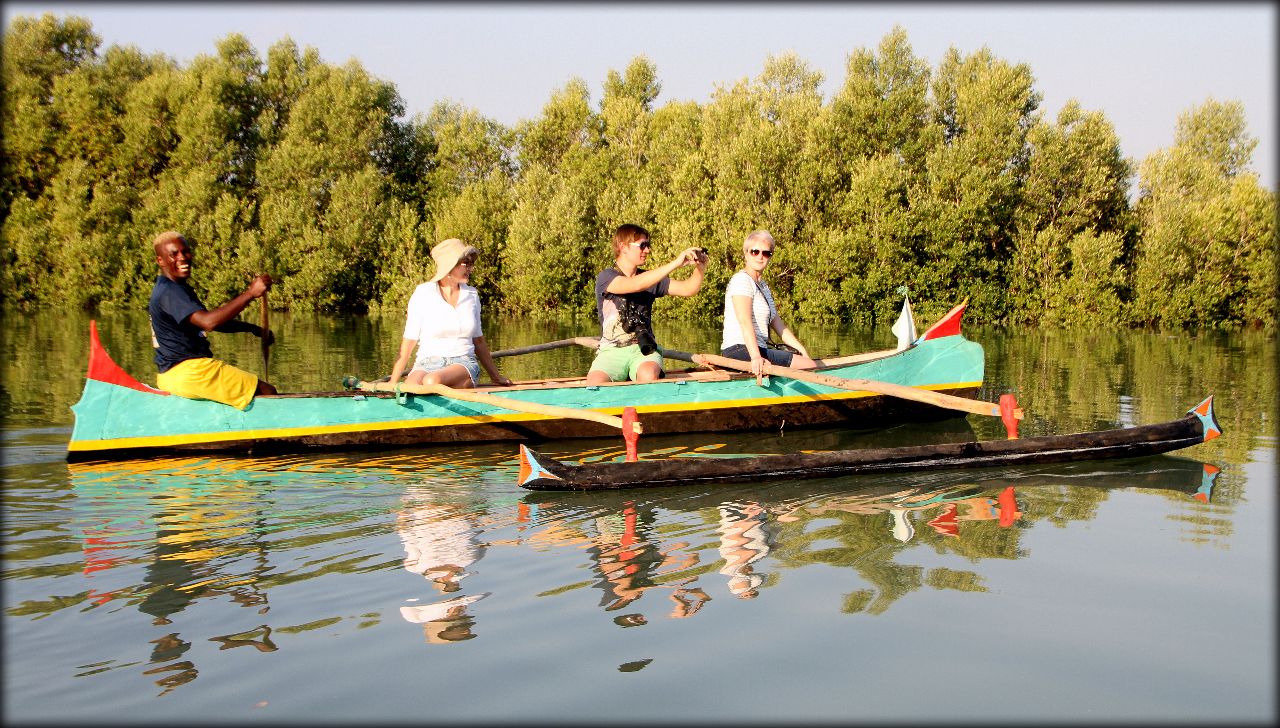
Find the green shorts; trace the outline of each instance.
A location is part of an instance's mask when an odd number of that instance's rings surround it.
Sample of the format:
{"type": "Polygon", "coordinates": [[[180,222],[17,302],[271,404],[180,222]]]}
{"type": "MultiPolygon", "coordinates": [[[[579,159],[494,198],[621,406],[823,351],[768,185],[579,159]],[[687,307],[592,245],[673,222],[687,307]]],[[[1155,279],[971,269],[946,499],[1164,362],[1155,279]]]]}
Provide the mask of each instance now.
{"type": "Polygon", "coordinates": [[[648,355],[642,354],[638,343],[624,347],[604,347],[600,348],[589,369],[593,371],[602,371],[613,381],[622,381],[635,380],[639,366],[647,361],[655,362],[661,372],[662,368],[662,356],[659,349],[648,355]]]}

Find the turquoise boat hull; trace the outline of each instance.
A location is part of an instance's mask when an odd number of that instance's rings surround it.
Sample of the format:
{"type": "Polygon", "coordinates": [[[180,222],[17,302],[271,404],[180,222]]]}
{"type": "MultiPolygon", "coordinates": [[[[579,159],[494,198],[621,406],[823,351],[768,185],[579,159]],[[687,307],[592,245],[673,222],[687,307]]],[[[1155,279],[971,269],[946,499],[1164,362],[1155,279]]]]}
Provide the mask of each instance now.
{"type": "MultiPolygon", "coordinates": [[[[566,438],[618,436],[617,430],[596,422],[520,412],[432,395],[408,395],[399,403],[394,394],[357,391],[320,392],[257,397],[244,412],[218,403],[169,395],[141,383],[115,365],[100,345],[94,324],[89,370],[81,400],[72,407],[76,422],[68,447],[69,460],[109,460],[168,453],[221,452],[254,453],[405,446],[463,442],[532,441],[566,438]]],[[[485,392],[512,399],[614,415],[634,406],[646,434],[740,431],[826,425],[876,428],[903,422],[958,416],[953,411],[864,391],[850,391],[773,376],[760,385],[751,376],[721,371],[676,372],[657,382],[587,385],[584,380],[525,382],[509,387],[484,387],[485,392]]],[[[960,336],[957,323],[953,333],[924,337],[903,351],[886,352],[872,360],[821,369],[830,376],[871,379],[968,397],[980,389],[984,372],[983,347],[960,336]]]]}

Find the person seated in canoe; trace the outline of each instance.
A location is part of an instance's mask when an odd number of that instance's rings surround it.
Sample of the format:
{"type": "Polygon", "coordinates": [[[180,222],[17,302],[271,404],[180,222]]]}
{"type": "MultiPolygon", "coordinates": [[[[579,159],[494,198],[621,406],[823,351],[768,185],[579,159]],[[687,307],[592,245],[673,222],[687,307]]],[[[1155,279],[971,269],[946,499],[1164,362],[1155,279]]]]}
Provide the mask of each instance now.
{"type": "Polygon", "coordinates": [[[800,369],[812,369],[817,366],[803,345],[780,317],[771,290],[762,276],[775,251],[776,242],[767,230],[756,230],[746,237],[743,244],[744,268],[733,275],[726,288],[721,352],[721,356],[750,362],[753,374],[760,377],[765,359],[772,364],[800,369]],[[787,349],[771,348],[768,341],[770,329],[777,332],[783,343],[795,349],[795,353],[787,349]]]}
{"type": "MultiPolygon", "coordinates": [[[[165,231],[155,237],[153,247],[160,272],[150,298],[148,308],[156,364],[158,368],[157,387],[185,398],[213,400],[244,411],[257,394],[277,395],[277,388],[252,374],[213,358],[206,335],[210,330],[225,333],[250,333],[261,338],[264,330],[257,325],[237,320],[236,316],[253,300],[262,296],[271,288],[272,280],[268,274],[258,275],[245,291],[213,310],[207,310],[188,282],[194,265],[194,252],[188,241],[177,231],[165,231]]],[[[275,337],[267,331],[266,344],[272,343],[275,337]]]]}
{"type": "Polygon", "coordinates": [[[649,270],[642,268],[649,255],[651,244],[649,232],[639,225],[623,224],[616,229],[612,241],[615,263],[597,276],[595,287],[597,312],[602,328],[598,352],[590,366],[587,378],[588,383],[597,384],[613,381],[653,381],[663,376],[662,356],[652,332],[652,305],[657,298],[667,295],[691,297],[701,288],[708,256],[700,248],[688,248],[662,266],[649,270]],[[693,266],[693,274],[682,280],[671,279],[669,274],[685,266],[693,266]]]}
{"type": "Polygon", "coordinates": [[[437,244],[430,252],[437,269],[430,280],[417,286],[408,303],[406,323],[399,353],[390,378],[393,388],[404,374],[416,345],[419,351],[405,380],[409,384],[440,384],[454,388],[474,388],[478,382],[482,365],[494,383],[507,387],[513,382],[500,373],[493,360],[481,329],[481,306],[476,289],[468,284],[478,255],[478,249],[452,237],[437,244]]]}

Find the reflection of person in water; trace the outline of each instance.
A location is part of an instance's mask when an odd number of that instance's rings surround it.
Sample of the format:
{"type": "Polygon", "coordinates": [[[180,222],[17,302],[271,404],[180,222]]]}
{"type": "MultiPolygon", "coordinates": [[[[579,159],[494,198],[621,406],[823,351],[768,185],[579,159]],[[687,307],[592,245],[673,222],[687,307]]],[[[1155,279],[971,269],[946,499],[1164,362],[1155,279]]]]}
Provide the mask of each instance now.
{"type": "Polygon", "coordinates": [[[475,637],[473,630],[475,619],[465,611],[467,606],[488,596],[488,592],[475,595],[459,596],[432,604],[401,607],[401,615],[409,622],[422,624],[427,643],[440,644],[464,641],[475,637]]]}
{"type": "Polygon", "coordinates": [[[935,512],[925,523],[941,536],[959,537],[960,522],[997,520],[1001,528],[1011,527],[1022,515],[1017,503],[1014,488],[1010,486],[1003,489],[996,498],[972,494],[980,491],[975,487],[968,487],[961,490],[901,491],[885,494],[860,494],[828,499],[819,503],[809,503],[796,507],[776,518],[781,522],[793,522],[798,520],[796,513],[802,510],[811,516],[836,511],[860,515],[874,515],[887,512],[892,516],[891,531],[894,538],[905,543],[914,538],[915,532],[911,514],[915,512],[935,512]]]}
{"type": "MultiPolygon", "coordinates": [[[[478,528],[469,512],[454,504],[426,503],[406,497],[405,506],[397,516],[397,528],[406,553],[403,563],[406,570],[423,576],[441,593],[450,594],[461,590],[460,581],[471,573],[467,568],[484,556],[485,546],[478,538],[478,528]]],[[[407,621],[422,624],[427,641],[433,643],[455,642],[473,638],[474,619],[466,613],[466,607],[487,594],[461,595],[432,604],[401,607],[401,614],[407,621]]]]}
{"type": "MultiPolygon", "coordinates": [[[[139,611],[152,617],[152,625],[163,626],[173,624],[171,616],[183,611],[201,597],[224,594],[242,606],[266,605],[266,597],[256,586],[266,560],[255,561],[258,566],[230,581],[217,565],[232,562],[226,556],[242,552],[246,537],[255,550],[260,549],[259,536],[229,504],[236,504],[237,494],[229,491],[199,500],[189,495],[179,498],[166,494],[167,507],[155,514],[156,534],[151,563],[146,567],[144,581],[151,589],[138,606],[139,611]],[[237,582],[230,586],[214,586],[225,581],[237,582]]],[[[192,646],[177,631],[151,642],[155,645],[149,661],[156,666],[143,672],[148,675],[162,675],[156,681],[166,692],[196,679],[198,671],[192,660],[180,659],[192,646]]],[[[224,642],[224,649],[240,645],[224,642]]],[[[262,606],[258,613],[265,613],[267,606],[262,606]]]]}
{"type": "MultiPolygon", "coordinates": [[[[661,573],[692,567],[697,563],[697,555],[692,553],[678,554],[689,545],[683,542],[677,543],[664,550],[659,550],[648,531],[655,517],[651,509],[644,509],[642,513],[629,502],[620,513],[611,514],[595,519],[598,535],[587,550],[594,560],[602,578],[597,584],[604,592],[600,603],[608,612],[621,609],[639,599],[644,591],[655,586],[654,577],[661,573]]],[[[685,617],[697,611],[700,606],[698,595],[681,591],[681,595],[689,603],[684,607],[685,617]]],[[[626,625],[644,624],[643,615],[635,615],[626,625]]],[[[675,611],[681,611],[679,600],[675,611]]]]}
{"type": "Polygon", "coordinates": [[[472,520],[455,506],[425,503],[408,504],[398,515],[397,527],[406,552],[404,568],[427,578],[438,591],[449,594],[459,590],[461,580],[470,574],[466,569],[484,555],[485,547],[477,538],[478,529],[472,520]]]}
{"type": "Polygon", "coordinates": [[[728,589],[738,598],[749,599],[758,596],[760,585],[765,581],[765,576],[755,571],[755,564],[769,553],[776,536],[763,507],[756,502],[726,502],[719,507],[720,519],[718,530],[720,534],[719,552],[725,562],[719,573],[729,577],[728,589]]]}

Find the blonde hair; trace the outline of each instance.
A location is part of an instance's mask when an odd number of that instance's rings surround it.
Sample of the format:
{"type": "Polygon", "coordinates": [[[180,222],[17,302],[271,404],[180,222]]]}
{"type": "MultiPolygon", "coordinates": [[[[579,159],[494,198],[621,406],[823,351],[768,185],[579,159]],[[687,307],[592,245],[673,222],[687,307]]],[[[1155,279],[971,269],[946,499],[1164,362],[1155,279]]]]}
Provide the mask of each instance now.
{"type": "Polygon", "coordinates": [[[750,248],[753,240],[766,241],[774,248],[777,248],[777,243],[771,234],[766,230],[762,229],[758,229],[747,235],[743,244],[743,249],[744,255],[750,248]]]}
{"type": "Polygon", "coordinates": [[[158,234],[153,240],[153,247],[154,251],[158,256],[161,252],[161,248],[166,244],[170,242],[182,242],[191,245],[182,235],[176,231],[170,230],[158,234]]]}

